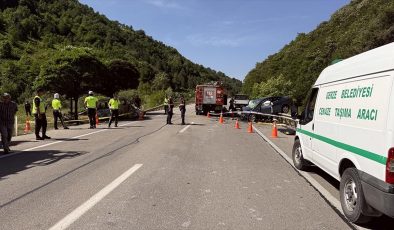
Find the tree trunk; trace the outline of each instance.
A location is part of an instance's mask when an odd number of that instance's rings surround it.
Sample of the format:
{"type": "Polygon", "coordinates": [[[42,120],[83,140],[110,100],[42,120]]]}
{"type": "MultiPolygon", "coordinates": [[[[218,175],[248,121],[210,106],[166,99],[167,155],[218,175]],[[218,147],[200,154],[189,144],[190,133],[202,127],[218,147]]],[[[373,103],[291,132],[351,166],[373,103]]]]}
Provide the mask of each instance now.
{"type": "Polygon", "coordinates": [[[74,96],[75,105],[74,110],[75,108],[75,120],[78,120],[78,96],[76,96],[75,98],[74,96]]]}
{"type": "Polygon", "coordinates": [[[74,110],[75,111],[74,115],[74,119],[77,120],[78,120],[78,98],[80,97],[76,96],[73,98],[75,103],[74,110]]]}
{"type": "Polygon", "coordinates": [[[73,99],[74,98],[70,97],[70,114],[73,114],[73,99]]]}

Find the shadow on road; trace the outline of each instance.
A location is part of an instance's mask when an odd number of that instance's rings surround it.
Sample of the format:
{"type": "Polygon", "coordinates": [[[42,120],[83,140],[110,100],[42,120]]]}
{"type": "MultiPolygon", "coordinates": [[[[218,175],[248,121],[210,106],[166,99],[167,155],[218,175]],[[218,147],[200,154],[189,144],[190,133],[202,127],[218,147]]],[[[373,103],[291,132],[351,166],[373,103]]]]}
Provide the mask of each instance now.
{"type": "Polygon", "coordinates": [[[371,229],[393,229],[394,223],[394,219],[389,217],[385,215],[383,215],[383,216],[375,218],[372,219],[371,222],[367,223],[368,224],[358,225],[364,228],[371,229]]]}
{"type": "Polygon", "coordinates": [[[75,141],[90,140],[88,139],[71,138],[53,138],[53,140],[58,141],[75,141]]]}
{"type": "Polygon", "coordinates": [[[4,180],[8,175],[15,174],[24,170],[39,166],[46,166],[54,163],[64,159],[69,159],[83,155],[88,152],[83,152],[69,151],[67,152],[55,150],[50,150],[46,151],[31,151],[5,158],[0,159],[0,180],[4,180]]]}
{"type": "Polygon", "coordinates": [[[38,142],[34,140],[35,141],[26,140],[22,140],[24,141],[11,141],[10,146],[16,146],[23,143],[32,142],[38,142]]]}
{"type": "Polygon", "coordinates": [[[334,187],[338,190],[339,190],[340,182],[338,181],[330,175],[318,167],[313,165],[313,166],[308,167],[305,171],[311,174],[316,174],[322,178],[324,178],[324,180],[328,182],[334,187]]]}

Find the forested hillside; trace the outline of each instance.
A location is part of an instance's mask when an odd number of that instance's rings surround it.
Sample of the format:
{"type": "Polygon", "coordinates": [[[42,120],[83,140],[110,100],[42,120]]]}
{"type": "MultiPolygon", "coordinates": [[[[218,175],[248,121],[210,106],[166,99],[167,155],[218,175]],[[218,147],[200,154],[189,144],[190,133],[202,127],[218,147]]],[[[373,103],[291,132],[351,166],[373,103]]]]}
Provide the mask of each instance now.
{"type": "Polygon", "coordinates": [[[328,22],[323,22],[313,31],[307,34],[300,33],[297,38],[284,47],[280,52],[270,56],[262,62],[257,64],[255,68],[249,72],[244,81],[243,91],[250,94],[254,97],[260,97],[272,95],[289,95],[295,98],[300,105],[303,102],[306,95],[322,70],[329,65],[339,59],[344,59],[377,47],[394,41],[394,1],[380,0],[353,0],[350,4],[337,11],[328,22]]]}
{"type": "Polygon", "coordinates": [[[221,73],[194,63],[179,54],[177,50],[162,43],[145,34],[142,30],[133,30],[132,26],[127,26],[115,21],[110,21],[104,16],[94,12],[92,8],[81,4],[76,0],[0,0],[0,92],[9,92],[20,102],[31,97],[34,88],[41,86],[60,93],[68,98],[77,98],[88,90],[93,90],[105,95],[109,95],[121,89],[137,89],[146,95],[157,94],[162,95],[165,90],[187,92],[194,88],[196,84],[214,81],[221,81],[232,91],[240,90],[242,82],[230,78],[221,73]]]}

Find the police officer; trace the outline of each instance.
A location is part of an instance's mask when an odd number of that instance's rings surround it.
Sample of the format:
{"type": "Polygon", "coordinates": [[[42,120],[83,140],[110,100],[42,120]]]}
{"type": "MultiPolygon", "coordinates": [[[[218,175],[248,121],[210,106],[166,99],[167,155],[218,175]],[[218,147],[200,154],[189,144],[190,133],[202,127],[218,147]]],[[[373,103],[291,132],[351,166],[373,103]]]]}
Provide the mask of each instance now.
{"type": "Polygon", "coordinates": [[[165,96],[164,101],[164,113],[167,114],[168,106],[168,98],[169,97],[165,96]]]}
{"type": "Polygon", "coordinates": [[[39,140],[50,139],[50,137],[46,135],[47,124],[46,111],[45,107],[46,108],[44,100],[42,98],[45,92],[45,90],[41,88],[38,88],[36,92],[37,93],[33,100],[33,104],[32,113],[35,119],[35,130],[36,140],[39,140]],[[42,136],[39,135],[39,133],[42,128],[42,136]]]}
{"type": "Polygon", "coordinates": [[[95,116],[96,118],[98,100],[97,98],[93,96],[93,91],[90,91],[88,92],[89,96],[85,98],[84,103],[88,113],[89,121],[90,125],[90,129],[96,128],[96,123],[95,116]]]}
{"type": "Polygon", "coordinates": [[[59,94],[57,93],[54,94],[54,99],[52,100],[52,104],[54,120],[54,129],[56,130],[58,129],[57,122],[59,118],[60,120],[62,125],[64,129],[70,129],[66,126],[65,126],[63,118],[61,111],[62,105],[60,100],[59,99],[59,94]]]}
{"type": "Polygon", "coordinates": [[[113,120],[115,119],[115,127],[119,126],[118,125],[119,107],[120,102],[117,95],[115,94],[114,93],[113,98],[110,99],[108,104],[110,109],[111,115],[111,117],[109,121],[108,127],[110,127],[113,120]]]}
{"type": "Polygon", "coordinates": [[[182,125],[185,125],[185,117],[186,109],[185,100],[183,96],[181,96],[180,99],[180,103],[179,107],[181,114],[182,121],[182,125]]]}
{"type": "Polygon", "coordinates": [[[172,118],[173,113],[173,109],[174,105],[173,99],[170,95],[169,102],[168,102],[169,104],[167,114],[167,124],[172,124],[171,120],[172,118]]]}
{"type": "Polygon", "coordinates": [[[24,105],[26,116],[29,117],[31,116],[31,105],[29,101],[26,101],[24,105]]]}
{"type": "Polygon", "coordinates": [[[232,96],[229,102],[229,111],[233,112],[235,110],[234,103],[234,99],[232,96]]]}

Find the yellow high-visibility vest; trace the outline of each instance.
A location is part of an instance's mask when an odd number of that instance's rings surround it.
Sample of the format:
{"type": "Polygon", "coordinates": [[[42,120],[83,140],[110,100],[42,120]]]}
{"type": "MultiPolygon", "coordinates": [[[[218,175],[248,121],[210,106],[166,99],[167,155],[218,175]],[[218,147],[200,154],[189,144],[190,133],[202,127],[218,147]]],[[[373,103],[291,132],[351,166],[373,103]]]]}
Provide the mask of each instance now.
{"type": "Polygon", "coordinates": [[[33,105],[32,112],[33,114],[37,114],[38,111],[34,101],[35,101],[36,97],[37,98],[41,101],[40,102],[39,106],[40,114],[45,114],[45,104],[43,100],[38,96],[35,96],[33,100],[33,105]]]}
{"type": "Polygon", "coordinates": [[[52,102],[52,106],[53,110],[60,110],[62,106],[61,103],[62,102],[58,99],[53,99],[52,102]]]}
{"type": "Polygon", "coordinates": [[[112,109],[119,109],[119,105],[120,103],[119,99],[116,99],[112,98],[111,100],[110,98],[109,104],[109,108],[112,109]]]}
{"type": "Polygon", "coordinates": [[[89,96],[85,98],[85,103],[86,103],[88,108],[91,108],[96,109],[96,104],[98,100],[96,97],[93,96],[89,96]]]}

